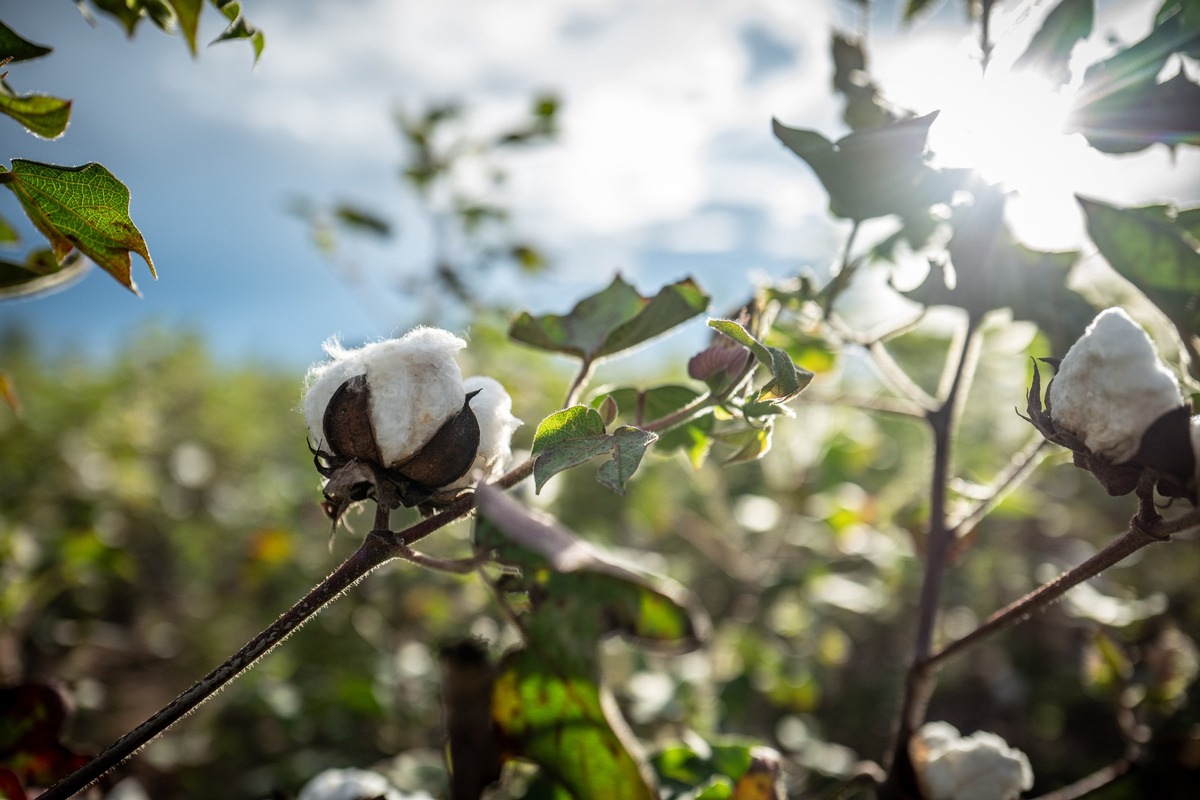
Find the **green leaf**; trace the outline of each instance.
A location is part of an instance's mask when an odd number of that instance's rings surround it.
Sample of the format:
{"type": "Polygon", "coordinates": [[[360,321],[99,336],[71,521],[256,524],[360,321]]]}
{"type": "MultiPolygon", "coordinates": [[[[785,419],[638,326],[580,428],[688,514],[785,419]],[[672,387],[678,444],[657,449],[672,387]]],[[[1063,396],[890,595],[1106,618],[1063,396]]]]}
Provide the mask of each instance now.
{"type": "Polygon", "coordinates": [[[619,494],[624,494],[626,485],[636,471],[641,462],[647,447],[658,438],[657,434],[628,426],[623,426],[616,429],[611,438],[612,459],[602,464],[596,477],[601,483],[619,494]]]}
{"type": "Polygon", "coordinates": [[[1069,274],[1081,255],[1076,251],[1037,251],[1020,244],[1010,231],[1004,218],[1006,195],[995,186],[976,186],[974,202],[957,206],[950,220],[953,234],[948,247],[950,263],[931,266],[930,272],[921,285],[905,293],[908,298],[928,306],[949,305],[961,308],[977,320],[994,309],[1010,308],[1015,319],[1033,321],[1051,339],[1054,352],[1063,353],[1082,333],[1095,314],[1095,309],[1079,294],[1067,286],[1069,274]]]}
{"type": "Polygon", "coordinates": [[[56,289],[82,275],[87,267],[87,260],[77,257],[68,257],[61,265],[50,249],[37,249],[28,254],[24,262],[0,260],[0,299],[28,296],[56,289]]]}
{"type": "Polygon", "coordinates": [[[49,240],[55,255],[60,261],[73,249],[80,251],[132,291],[139,293],[131,277],[131,252],[136,252],[145,260],[152,274],[157,277],[145,241],[129,216],[129,190],[105,168],[96,163],[70,168],[17,159],[13,159],[11,172],[0,169],[0,180],[17,196],[30,220],[49,240]]]}
{"type": "Polygon", "coordinates": [[[620,736],[605,713],[606,705],[612,705],[594,679],[561,669],[535,649],[511,652],[501,663],[492,699],[492,720],[518,756],[531,760],[578,800],[605,800],[609,798],[628,798],[632,800],[658,800],[651,777],[634,754],[628,735],[620,736]]]}
{"type": "Polygon", "coordinates": [[[907,24],[930,8],[937,4],[937,0],[906,0],[903,16],[903,20],[907,24]]]}
{"type": "Polygon", "coordinates": [[[259,29],[251,25],[244,17],[241,12],[241,3],[237,0],[211,0],[214,6],[223,13],[231,23],[222,34],[215,39],[213,43],[230,40],[243,39],[248,39],[254,52],[255,63],[261,57],[265,44],[265,36],[259,29]]]}
{"type": "Polygon", "coordinates": [[[581,405],[577,405],[552,414],[540,422],[534,436],[531,452],[535,456],[540,454],[552,445],[567,441],[599,436],[603,436],[605,432],[603,421],[597,411],[581,405]]]}
{"type": "Polygon", "coordinates": [[[197,37],[199,25],[199,20],[204,0],[167,0],[178,22],[180,31],[192,55],[197,56],[197,37]]]}
{"type": "Polygon", "coordinates": [[[7,25],[0,21],[0,58],[10,57],[14,63],[37,58],[52,52],[51,48],[30,42],[19,36],[7,25]]]}
{"type": "Polygon", "coordinates": [[[391,235],[391,224],[379,216],[371,212],[349,203],[340,203],[334,207],[333,212],[334,218],[345,227],[359,232],[371,234],[381,238],[385,238],[391,235]]]}
{"type": "Polygon", "coordinates": [[[4,218],[0,215],[0,245],[10,245],[19,243],[21,239],[19,234],[15,228],[4,218]]]}
{"type": "Polygon", "coordinates": [[[540,423],[534,437],[532,453],[537,459],[534,465],[535,488],[538,492],[549,479],[560,472],[580,465],[600,455],[609,454],[613,457],[602,466],[597,477],[600,482],[619,493],[624,493],[624,487],[639,465],[646,448],[657,438],[656,434],[623,425],[612,434],[606,433],[600,413],[594,409],[579,405],[552,414],[540,423]]]}
{"type": "Polygon", "coordinates": [[[926,143],[930,126],[937,116],[937,111],[924,116],[850,134],[834,143],[813,130],[788,128],[774,119],[772,127],[777,138],[812,168],[830,196],[830,211],[837,216],[858,221],[895,214],[912,218],[936,203],[948,202],[965,178],[967,172],[959,170],[936,171],[926,163],[926,143]]]}
{"type": "Polygon", "coordinates": [[[848,37],[836,30],[831,37],[831,53],[834,66],[833,86],[835,90],[847,100],[842,117],[852,131],[857,131],[878,128],[897,121],[897,116],[883,101],[877,84],[867,76],[867,60],[862,40],[848,37]]]}
{"type": "Polygon", "coordinates": [[[1065,84],[1070,80],[1069,62],[1072,51],[1077,43],[1090,36],[1094,25],[1095,0],[1063,0],[1049,12],[1025,51],[1014,64],[1014,69],[1031,69],[1040,71],[1060,84],[1065,84]]]}
{"type": "Polygon", "coordinates": [[[55,139],[65,131],[70,118],[71,101],[43,95],[17,95],[6,82],[0,80],[0,111],[21,123],[28,131],[42,138],[55,139]]]}
{"type": "MultiPolygon", "coordinates": [[[[127,35],[132,36],[144,15],[144,11],[141,2],[137,0],[130,2],[126,0],[90,0],[96,9],[112,17],[124,28],[127,35]]],[[[88,16],[85,5],[83,0],[75,0],[83,13],[88,16]]]]}
{"type": "MultiPolygon", "coordinates": [[[[1151,206],[1135,208],[1120,208],[1098,201],[1076,196],[1085,213],[1088,233],[1108,263],[1158,306],[1177,328],[1182,339],[1194,349],[1200,332],[1200,246],[1190,227],[1195,221],[1195,214],[1185,212],[1185,225],[1178,224],[1179,213],[1171,206],[1151,206]]],[[[1200,372],[1200,367],[1193,358],[1190,368],[1195,376],[1200,372]]]]}
{"type": "Polygon", "coordinates": [[[666,796],[680,800],[698,800],[710,797],[737,800],[773,800],[784,797],[777,784],[781,772],[780,755],[775,751],[750,740],[726,738],[710,744],[693,735],[688,742],[668,745],[652,755],[651,762],[662,784],[666,796]]]}
{"type": "Polygon", "coordinates": [[[709,299],[692,280],[688,279],[666,286],[653,298],[644,298],[618,275],[607,288],[582,300],[566,315],[549,314],[537,316],[524,312],[515,319],[508,333],[512,339],[546,350],[574,355],[589,363],[632,347],[663,333],[697,315],[707,308],[709,299]]]}
{"type": "Polygon", "coordinates": [[[709,319],[708,325],[736,342],[749,348],[759,362],[770,370],[773,378],[758,392],[757,400],[770,400],[779,403],[785,402],[799,393],[812,381],[813,373],[796,367],[790,356],[781,348],[764,345],[756,339],[741,325],[731,320],[709,319]]]}
{"type": "Polygon", "coordinates": [[[760,459],[770,450],[772,429],[769,424],[761,428],[749,428],[715,434],[713,438],[734,449],[735,453],[723,463],[730,464],[744,463],[760,459]]]}
{"type": "Polygon", "coordinates": [[[594,669],[592,650],[599,640],[616,633],[662,651],[679,652],[695,649],[708,634],[710,623],[703,611],[682,585],[641,571],[602,552],[548,515],[533,512],[497,488],[480,486],[476,500],[484,524],[476,527],[476,548],[497,551],[501,560],[522,567],[525,581],[536,583],[548,598],[534,609],[533,617],[526,629],[541,636],[545,644],[557,650],[554,657],[569,662],[576,659],[594,669]],[[562,624],[575,615],[574,624],[562,624]]]}

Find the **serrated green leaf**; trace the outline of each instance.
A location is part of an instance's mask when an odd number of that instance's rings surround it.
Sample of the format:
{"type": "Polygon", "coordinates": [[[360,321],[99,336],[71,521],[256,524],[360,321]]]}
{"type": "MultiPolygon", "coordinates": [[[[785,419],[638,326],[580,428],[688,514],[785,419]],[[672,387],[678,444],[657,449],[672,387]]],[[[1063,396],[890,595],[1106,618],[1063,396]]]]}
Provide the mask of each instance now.
{"type": "Polygon", "coordinates": [[[638,468],[647,448],[658,438],[657,434],[628,426],[623,426],[616,429],[611,437],[611,445],[612,459],[601,465],[596,477],[600,482],[618,494],[624,494],[626,485],[638,468]]]}
{"type": "Polygon", "coordinates": [[[709,299],[692,280],[688,279],[666,286],[654,298],[644,298],[618,275],[607,288],[582,300],[566,315],[549,314],[537,316],[524,312],[515,319],[509,330],[509,338],[546,350],[574,355],[589,363],[632,347],[661,334],[699,314],[707,308],[709,299]]]}
{"type": "Polygon", "coordinates": [[[51,48],[30,42],[18,35],[7,25],[0,21],[0,59],[7,57],[11,58],[13,62],[19,62],[34,59],[52,52],[51,48]]]}
{"type": "Polygon", "coordinates": [[[1025,51],[1014,64],[1014,69],[1029,69],[1038,70],[1059,83],[1066,83],[1070,79],[1069,62],[1071,54],[1076,44],[1090,36],[1094,25],[1095,0],[1062,0],[1047,15],[1025,51]]]}
{"type": "Polygon", "coordinates": [[[935,204],[947,202],[966,179],[967,173],[961,170],[937,170],[926,164],[926,143],[930,126],[937,116],[937,111],[921,117],[899,121],[877,128],[855,132],[833,143],[813,130],[788,128],[775,119],[773,125],[774,134],[787,148],[806,162],[817,176],[830,196],[830,212],[837,216],[858,221],[896,214],[906,218],[915,218],[935,204]]]}
{"type": "Polygon", "coordinates": [[[249,41],[253,49],[255,62],[259,60],[265,46],[265,36],[262,31],[250,24],[243,16],[239,0],[211,0],[214,6],[223,13],[230,23],[224,32],[213,41],[214,44],[223,41],[245,39],[249,41]]]}
{"type": "MultiPolygon", "coordinates": [[[[1109,264],[1158,306],[1176,327],[1185,342],[1195,342],[1200,331],[1200,254],[1197,241],[1189,227],[1195,219],[1191,214],[1186,216],[1184,225],[1178,225],[1178,213],[1170,206],[1150,206],[1135,208],[1120,208],[1098,201],[1076,196],[1084,211],[1089,234],[1109,264]]],[[[1200,366],[1193,362],[1190,367],[1195,376],[1200,370],[1200,366]]]]}
{"type": "Polygon", "coordinates": [[[137,252],[145,261],[156,278],[154,266],[142,235],[129,217],[129,190],[105,168],[95,163],[71,168],[14,159],[11,171],[0,170],[0,179],[17,196],[30,220],[49,240],[56,257],[61,261],[73,249],[77,249],[132,291],[139,293],[131,277],[131,252],[137,252]]]}
{"type": "Polygon", "coordinates": [[[16,120],[30,132],[42,138],[55,139],[64,132],[69,122],[71,107],[71,101],[43,95],[16,95],[5,81],[0,81],[0,112],[16,120]]]}
{"type": "Polygon", "coordinates": [[[741,325],[731,320],[709,319],[708,325],[729,338],[749,348],[759,362],[770,370],[773,378],[760,391],[757,399],[785,402],[799,393],[812,381],[813,373],[796,367],[790,356],[780,348],[764,345],[756,339],[741,325]]]}

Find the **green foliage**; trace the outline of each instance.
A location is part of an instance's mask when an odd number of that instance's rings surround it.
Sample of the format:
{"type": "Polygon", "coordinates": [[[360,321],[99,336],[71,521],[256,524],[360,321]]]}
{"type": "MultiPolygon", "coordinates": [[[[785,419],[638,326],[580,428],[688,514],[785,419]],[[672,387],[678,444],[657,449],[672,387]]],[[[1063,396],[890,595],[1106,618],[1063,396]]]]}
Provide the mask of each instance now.
{"type": "MultiPolygon", "coordinates": [[[[1172,206],[1158,205],[1135,208],[1119,208],[1099,201],[1080,197],[1079,201],[1085,212],[1089,234],[1109,264],[1153,301],[1176,327],[1182,340],[1193,354],[1198,353],[1197,336],[1200,331],[1200,317],[1197,310],[1197,299],[1200,295],[1200,246],[1195,234],[1197,209],[1179,210],[1172,206]]],[[[1190,367],[1194,375],[1200,375],[1200,364],[1193,356],[1190,367]]]]}
{"type": "Polygon", "coordinates": [[[1095,0],[1062,0],[1047,15],[1025,51],[1015,63],[1013,68],[1035,70],[1059,83],[1067,83],[1070,76],[1068,67],[1071,54],[1077,44],[1091,35],[1095,16],[1095,0]]]}
{"type": "Polygon", "coordinates": [[[643,297],[618,275],[607,288],[582,300],[566,315],[547,314],[535,316],[523,311],[513,322],[508,333],[512,339],[546,350],[572,355],[590,363],[636,346],[673,328],[707,309],[710,298],[689,278],[663,288],[652,298],[643,297]]]}
{"type": "Polygon", "coordinates": [[[0,80],[0,111],[22,124],[28,131],[42,138],[55,139],[65,131],[69,121],[71,106],[70,101],[44,95],[17,95],[6,82],[0,80]]]}
{"type": "MultiPolygon", "coordinates": [[[[133,37],[143,20],[148,20],[162,31],[170,33],[178,30],[193,56],[197,55],[197,34],[205,0],[75,0],[84,16],[90,18],[92,10],[111,17],[124,28],[128,36],[133,37]]],[[[208,0],[208,4],[225,16],[230,24],[213,43],[232,40],[245,40],[250,44],[257,62],[265,46],[265,34],[248,22],[242,13],[240,0],[208,0]]]]}
{"type": "Polygon", "coordinates": [[[135,252],[143,258],[154,276],[154,266],[142,235],[129,217],[129,190],[105,168],[95,163],[75,168],[66,168],[14,158],[11,170],[0,169],[0,182],[16,195],[29,218],[50,242],[55,256],[61,262],[74,248],[89,257],[130,290],[137,293],[131,274],[131,253],[135,252]]]}
{"type": "Polygon", "coordinates": [[[551,415],[540,423],[534,438],[532,453],[536,458],[534,469],[535,486],[539,492],[548,480],[560,472],[580,465],[600,455],[611,455],[611,459],[602,464],[597,476],[598,480],[618,494],[624,494],[626,485],[639,465],[647,447],[657,439],[656,434],[628,426],[620,426],[609,435],[598,412],[584,406],[574,406],[551,415]]]}

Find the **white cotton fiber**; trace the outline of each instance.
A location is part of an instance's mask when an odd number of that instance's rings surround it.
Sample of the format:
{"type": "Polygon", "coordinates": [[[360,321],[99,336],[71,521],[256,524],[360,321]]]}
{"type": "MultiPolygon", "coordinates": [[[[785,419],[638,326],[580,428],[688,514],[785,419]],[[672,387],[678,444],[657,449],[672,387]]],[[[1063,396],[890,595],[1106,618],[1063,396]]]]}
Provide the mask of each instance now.
{"type": "Polygon", "coordinates": [[[1051,415],[1056,425],[1073,433],[1093,452],[1117,464],[1127,461],[1137,453],[1145,430],[1162,415],[1183,404],[1179,383],[1173,374],[1162,364],[1148,335],[1121,308],[1110,308],[1100,313],[1062,360],[1048,394],[1051,415]]]}
{"type": "Polygon", "coordinates": [[[371,418],[384,466],[391,466],[412,456],[433,436],[444,423],[461,411],[465,395],[460,371],[454,356],[466,345],[463,340],[444,330],[419,326],[402,337],[368,344],[353,350],[345,350],[336,341],[325,344],[330,360],[313,367],[308,373],[308,386],[303,406],[311,436],[320,448],[326,438],[322,426],[326,407],[336,390],[348,379],[357,375],[366,375],[371,394],[371,418]]]}
{"type": "Polygon", "coordinates": [[[943,721],[925,724],[914,736],[910,749],[915,770],[926,800],[1015,800],[1021,792],[1032,787],[1033,774],[1027,755],[1011,747],[1000,737],[993,733],[980,731],[963,738],[957,729],[943,721]]]}

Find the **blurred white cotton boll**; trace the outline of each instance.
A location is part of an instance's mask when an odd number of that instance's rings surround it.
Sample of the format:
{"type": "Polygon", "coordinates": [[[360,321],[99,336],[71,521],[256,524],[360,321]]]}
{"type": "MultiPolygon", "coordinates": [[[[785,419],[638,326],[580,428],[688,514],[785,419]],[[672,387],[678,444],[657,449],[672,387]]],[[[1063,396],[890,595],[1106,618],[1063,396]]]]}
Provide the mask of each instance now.
{"type": "Polygon", "coordinates": [[[1120,308],[1110,308],[1097,315],[1083,335],[1069,350],[1061,362],[1048,392],[1050,413],[1056,425],[1073,433],[1093,452],[1116,464],[1124,463],[1136,455],[1145,432],[1160,416],[1184,404],[1178,380],[1160,361],[1154,345],[1145,331],[1120,308]]]}
{"type": "Polygon", "coordinates": [[[329,769],[317,775],[305,785],[298,796],[298,800],[373,800],[380,797],[386,800],[410,800],[411,796],[406,796],[393,787],[383,775],[372,771],[357,769],[329,769]]]}
{"type": "Polygon", "coordinates": [[[925,800],[1013,800],[1033,785],[1033,773],[1028,759],[1024,753],[1011,747],[995,733],[979,731],[963,738],[957,729],[945,722],[932,722],[925,725],[917,731],[910,744],[910,754],[925,800]]]}

